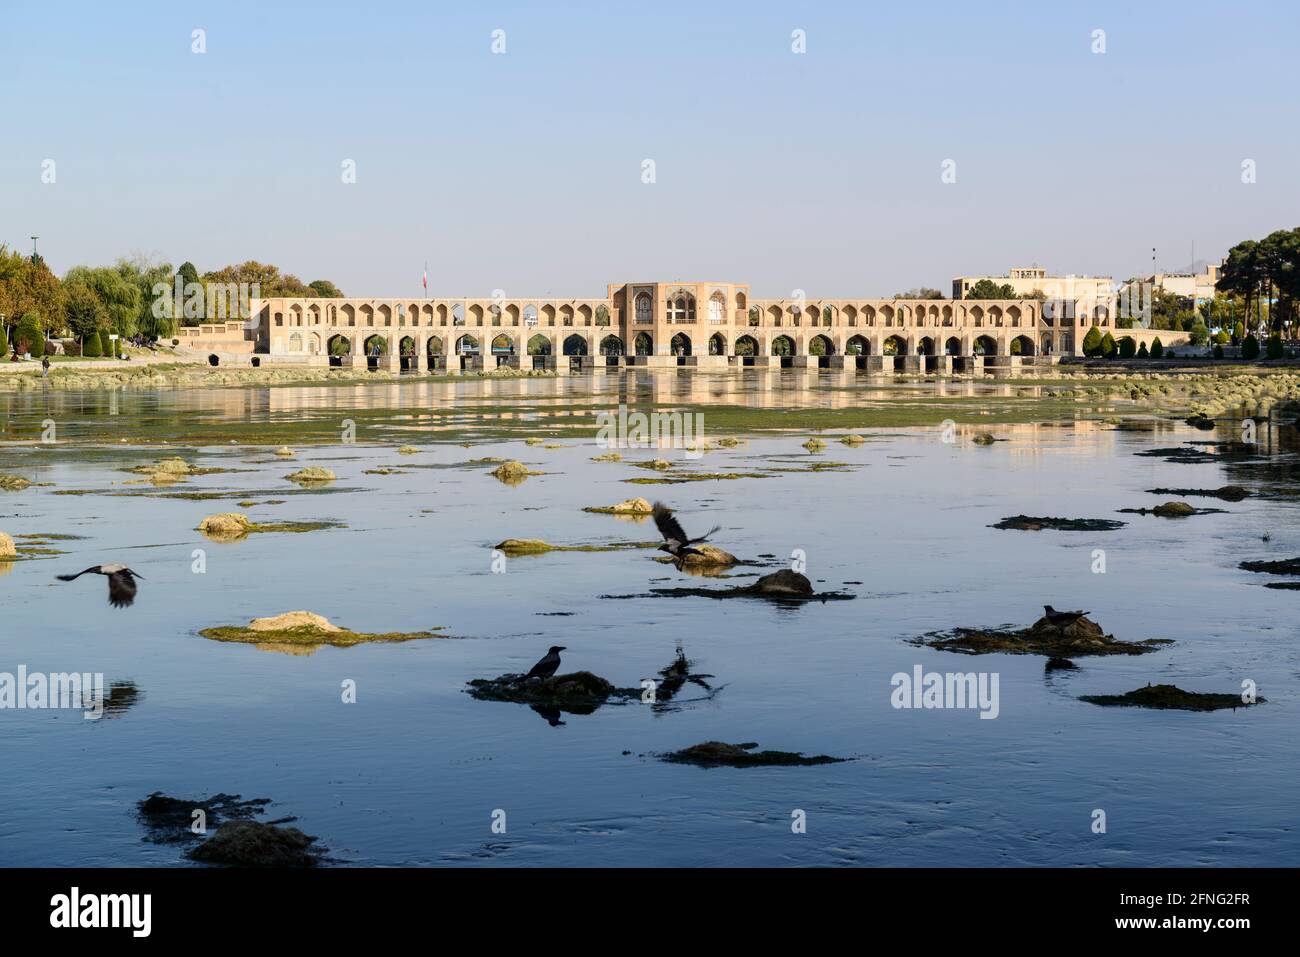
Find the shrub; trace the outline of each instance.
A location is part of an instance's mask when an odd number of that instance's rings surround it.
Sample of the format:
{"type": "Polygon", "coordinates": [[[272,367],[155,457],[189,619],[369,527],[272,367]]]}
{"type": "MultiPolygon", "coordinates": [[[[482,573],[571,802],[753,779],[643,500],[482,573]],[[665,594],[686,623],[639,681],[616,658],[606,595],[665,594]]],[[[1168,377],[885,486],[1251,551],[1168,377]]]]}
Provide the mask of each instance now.
{"type": "Polygon", "coordinates": [[[1149,351],[1146,342],[1142,342],[1138,348],[1137,357],[1141,359],[1145,359],[1149,358],[1149,351]]]}
{"type": "Polygon", "coordinates": [[[1258,340],[1253,333],[1247,335],[1242,345],[1242,358],[1248,360],[1254,360],[1258,358],[1260,354],[1260,345],[1258,340]]]}
{"type": "Polygon", "coordinates": [[[1101,353],[1105,358],[1109,359],[1115,356],[1117,349],[1116,341],[1111,333],[1107,332],[1102,338],[1101,345],[1101,353]]]}
{"type": "Polygon", "coordinates": [[[1120,339],[1118,343],[1119,350],[1119,354],[1122,359],[1132,359],[1136,354],[1137,348],[1133,339],[1127,336],[1120,339]]]}
{"type": "Polygon", "coordinates": [[[99,339],[99,333],[96,331],[85,337],[81,353],[84,357],[95,358],[102,356],[99,339]]]}
{"type": "Polygon", "coordinates": [[[1086,335],[1083,342],[1083,349],[1085,356],[1091,357],[1095,357],[1101,354],[1102,338],[1101,334],[1098,328],[1093,326],[1086,335]]]}
{"type": "Polygon", "coordinates": [[[1275,333],[1268,338],[1266,348],[1266,355],[1268,359],[1281,359],[1284,355],[1284,347],[1280,335],[1275,333]]]}
{"type": "Polygon", "coordinates": [[[1243,321],[1238,321],[1234,326],[1232,336],[1232,340],[1234,344],[1238,344],[1245,338],[1245,327],[1243,321]]]}
{"type": "Polygon", "coordinates": [[[1208,342],[1209,336],[1208,328],[1202,322],[1198,320],[1192,327],[1189,332],[1189,337],[1192,344],[1198,346],[1204,345],[1208,342]]]}
{"type": "Polygon", "coordinates": [[[1150,353],[1152,358],[1157,359],[1162,357],[1164,353],[1164,348],[1158,336],[1152,341],[1150,353]]]}
{"type": "Polygon", "coordinates": [[[1225,330],[1221,330],[1215,334],[1213,338],[1215,343],[1221,345],[1226,344],[1231,340],[1229,335],[1225,330]]]}
{"type": "Polygon", "coordinates": [[[1214,346],[1213,355],[1214,359],[1224,359],[1224,352],[1222,344],[1219,343],[1214,346]]]}

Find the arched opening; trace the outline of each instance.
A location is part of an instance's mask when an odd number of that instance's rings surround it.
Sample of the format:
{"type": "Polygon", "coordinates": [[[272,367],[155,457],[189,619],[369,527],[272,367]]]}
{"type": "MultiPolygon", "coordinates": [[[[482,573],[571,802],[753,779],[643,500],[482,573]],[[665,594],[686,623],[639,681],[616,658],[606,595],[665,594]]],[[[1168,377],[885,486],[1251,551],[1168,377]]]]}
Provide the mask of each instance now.
{"type": "Polygon", "coordinates": [[[479,341],[475,336],[468,334],[462,336],[457,340],[455,349],[458,356],[471,356],[478,355],[480,346],[479,341]]]}
{"type": "Polygon", "coordinates": [[[759,344],[753,336],[743,335],[736,339],[734,346],[734,352],[736,356],[741,357],[741,366],[753,366],[755,357],[759,354],[759,344]]]}
{"type": "Polygon", "coordinates": [[[845,354],[855,356],[863,357],[869,355],[871,350],[870,341],[863,336],[859,335],[854,335],[847,340],[845,347],[845,354]]]}
{"type": "Polygon", "coordinates": [[[1035,353],[1035,348],[1034,341],[1028,335],[1021,335],[1012,340],[1010,344],[1010,354],[1028,357],[1032,357],[1035,353]]]}
{"type": "Polygon", "coordinates": [[[997,355],[997,341],[991,337],[983,334],[976,339],[973,348],[974,355],[993,356],[997,355]]]}
{"type": "Polygon", "coordinates": [[[921,338],[917,344],[917,355],[930,356],[934,354],[934,340],[927,336],[921,338]]]}
{"type": "Polygon", "coordinates": [[[535,305],[529,304],[523,310],[523,323],[525,327],[532,328],[536,327],[539,323],[538,316],[538,311],[535,305]]]}
{"type": "Polygon", "coordinates": [[[458,303],[451,309],[452,323],[455,326],[461,326],[465,325],[465,310],[463,304],[458,303]]]}
{"type": "Polygon", "coordinates": [[[409,335],[401,339],[399,343],[399,367],[401,371],[418,371],[418,359],[416,353],[416,340],[409,335]]]}
{"type": "Polygon", "coordinates": [[[297,354],[303,352],[303,336],[299,333],[295,332],[290,335],[288,349],[290,353],[297,354]]]}
{"type": "Polygon", "coordinates": [[[356,326],[356,315],[353,306],[349,304],[344,304],[340,309],[343,319],[343,324],[350,326],[356,326]]]}
{"type": "Polygon", "coordinates": [[[653,353],[653,342],[652,338],[649,334],[642,332],[635,337],[634,344],[634,352],[636,356],[641,357],[651,356],[653,353]]]}
{"type": "Polygon", "coordinates": [[[715,291],[710,297],[708,301],[708,320],[710,324],[722,324],[725,320],[726,309],[725,298],[721,291],[715,291]]]}
{"type": "Polygon", "coordinates": [[[580,357],[588,355],[588,346],[585,338],[577,334],[572,334],[563,341],[563,354],[566,356],[578,356],[580,357]]]}
{"type": "Polygon", "coordinates": [[[789,336],[781,335],[772,340],[771,347],[772,356],[780,358],[780,368],[790,368],[793,364],[793,357],[796,351],[795,343],[789,336]]]}
{"type": "Polygon", "coordinates": [[[379,358],[386,355],[388,350],[388,343],[385,337],[378,335],[372,335],[365,340],[364,347],[368,370],[377,370],[379,363],[379,358]]]}
{"type": "Polygon", "coordinates": [[[709,338],[708,345],[708,354],[711,356],[725,356],[727,353],[726,341],[724,336],[720,333],[716,333],[709,338]]]}
{"type": "Polygon", "coordinates": [[[696,311],[695,300],[693,296],[683,291],[679,291],[674,298],[670,298],[667,303],[667,322],[672,323],[694,323],[696,318],[696,311]]]}
{"type": "Polygon", "coordinates": [[[888,356],[907,355],[907,347],[905,342],[900,336],[894,335],[890,335],[884,342],[882,348],[882,354],[888,356]]]}
{"type": "Polygon", "coordinates": [[[834,355],[835,351],[833,343],[827,336],[821,335],[817,335],[808,341],[808,355],[813,356],[823,357],[834,355]]]}
{"type": "Polygon", "coordinates": [[[445,361],[443,357],[444,344],[442,339],[437,336],[431,336],[426,343],[426,366],[429,371],[436,371],[445,368],[445,361]]]}
{"type": "Polygon", "coordinates": [[[652,307],[651,298],[648,292],[642,290],[635,296],[634,305],[634,321],[639,324],[650,324],[652,321],[652,307]]]}
{"type": "Polygon", "coordinates": [[[678,333],[672,337],[670,344],[670,351],[672,355],[679,357],[689,357],[692,353],[692,344],[689,336],[683,333],[678,333]]]}
{"type": "Polygon", "coordinates": [[[949,337],[945,343],[945,353],[949,356],[961,356],[961,341],[956,337],[949,337]]]}
{"type": "Polygon", "coordinates": [[[490,345],[490,351],[494,359],[494,363],[497,368],[512,365],[512,360],[515,356],[515,349],[514,342],[509,335],[502,333],[493,338],[490,345]]]}
{"type": "Polygon", "coordinates": [[[601,341],[599,347],[600,354],[606,358],[606,365],[618,365],[618,358],[624,354],[624,347],[623,342],[619,336],[611,334],[604,337],[601,341]]]}
{"type": "Polygon", "coordinates": [[[530,339],[527,346],[528,354],[532,356],[548,356],[552,354],[552,347],[551,342],[545,335],[537,334],[530,339]]]}
{"type": "Polygon", "coordinates": [[[327,351],[329,358],[329,366],[334,367],[342,367],[344,357],[350,356],[352,348],[351,340],[345,335],[337,334],[329,338],[327,345],[327,351]]]}

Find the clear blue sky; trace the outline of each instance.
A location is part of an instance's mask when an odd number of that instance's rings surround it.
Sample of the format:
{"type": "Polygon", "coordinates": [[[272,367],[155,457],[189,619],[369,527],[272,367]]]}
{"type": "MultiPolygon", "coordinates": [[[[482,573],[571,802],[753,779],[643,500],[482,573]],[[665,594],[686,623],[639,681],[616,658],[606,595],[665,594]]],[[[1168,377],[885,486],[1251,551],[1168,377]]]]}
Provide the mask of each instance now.
{"type": "Polygon", "coordinates": [[[1221,256],[1234,241],[1300,225],[1300,127],[1295,64],[1300,58],[1300,5],[1180,3],[555,2],[517,3],[14,2],[0,10],[4,135],[0,158],[0,240],[27,250],[31,233],[55,271],[141,252],[210,269],[249,258],[276,263],[306,281],[329,277],[352,295],[416,295],[426,259],[433,295],[602,295],[605,282],[680,277],[750,282],[754,295],[888,295],[922,283],[948,291],[951,277],[1037,263],[1054,271],[1125,276],[1149,268],[1154,245],[1162,269],[1221,256]],[[1257,161],[1258,183],[1241,184],[1242,159],[1257,161]],[[641,161],[656,160],[657,184],[641,184],[641,161]],[[207,53],[191,53],[191,30],[206,30],[207,53]],[[940,163],[956,160],[957,183],[940,183],[940,163]],[[791,53],[793,29],[807,31],[807,54],[791,53]],[[491,32],[506,30],[507,53],[491,54],[491,32]],[[1107,53],[1091,53],[1093,29],[1105,29],[1107,53]],[[356,160],[357,183],[341,183],[343,160],[356,160]],[[44,159],[56,161],[57,183],[41,184],[44,159]]]}

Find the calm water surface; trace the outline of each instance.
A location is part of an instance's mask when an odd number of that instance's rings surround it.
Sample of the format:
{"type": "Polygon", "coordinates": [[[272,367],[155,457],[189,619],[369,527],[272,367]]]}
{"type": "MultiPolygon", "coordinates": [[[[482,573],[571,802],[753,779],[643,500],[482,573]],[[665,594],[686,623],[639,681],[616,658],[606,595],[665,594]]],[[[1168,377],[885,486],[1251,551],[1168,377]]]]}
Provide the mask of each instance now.
{"type": "MultiPolygon", "coordinates": [[[[76,533],[62,557],[14,562],[0,579],[0,671],[96,671],[139,688],[134,706],[97,723],[70,711],[0,711],[0,865],[186,865],[179,847],[148,842],[134,805],[153,790],[190,798],[224,791],[274,800],[267,817],[293,816],[342,863],[358,865],[1288,865],[1297,862],[1297,693],[1300,689],[1296,593],[1265,589],[1238,561],[1300,555],[1300,513],[1290,497],[1252,498],[1182,522],[1113,512],[1159,502],[1150,487],[1256,484],[1216,463],[1175,464],[1133,452],[1216,437],[1180,425],[1139,433],[1070,418],[991,429],[1008,442],[944,444],[939,428],[858,428],[868,444],[807,456],[804,432],[755,438],[685,466],[719,472],[831,459],[854,469],[643,488],[621,480],[654,474],[623,463],[593,463],[593,438],[550,450],[499,437],[483,396],[511,397],[505,417],[535,423],[579,393],[602,409],[618,398],[852,407],[867,393],[765,374],[747,379],[584,380],[0,397],[11,441],[55,418],[64,444],[3,446],[0,469],[51,485],[0,495],[0,528],[9,533],[76,533]],[[655,539],[653,527],[580,511],[641,494],[675,504],[688,531],[723,525],[716,542],[743,558],[806,551],[809,577],[857,599],[785,609],[756,601],[600,596],[642,594],[657,584],[715,585],[653,562],[654,551],[574,552],[515,559],[494,575],[491,545],[512,536],[566,544],[655,539]],[[528,668],[552,643],[568,646],[563,663],[632,687],[670,663],[679,644],[719,691],[691,687],[667,707],[609,706],[554,726],[526,706],[471,700],[465,681],[528,668]],[[1078,660],[1079,671],[1046,673],[1039,656],[962,656],[914,647],[906,638],[958,625],[1030,624],[1043,604],[1086,609],[1117,638],[1171,637],[1177,644],[1149,656],[1078,660]],[[444,625],[451,639],[286,654],[203,639],[197,629],[303,608],[359,630],[402,631],[444,625]],[[920,663],[926,670],[998,672],[1000,717],[982,721],[974,710],[894,710],[889,678],[920,663]],[[183,419],[191,430],[251,429],[240,442],[185,447],[192,462],[230,470],[147,495],[120,469],[176,450],[120,446],[120,438],[163,432],[183,419]],[[332,431],[343,412],[400,406],[451,409],[479,409],[449,424],[406,414],[363,420],[355,444],[300,445],[291,463],[256,445],[258,423],[311,420],[332,431]],[[1267,705],[1208,714],[1100,708],[1076,699],[1165,681],[1190,690],[1234,692],[1253,678],[1267,705]],[[662,763],[652,755],[710,739],[850,757],[849,763],[810,768],[704,769],[662,763]],[[341,519],[348,527],[214,544],[193,530],[201,518],[246,498],[286,500],[247,511],[266,520],[341,519]],[[134,609],[108,608],[102,578],[61,585],[52,576],[118,559],[146,576],[134,609]],[[1128,519],[1126,528],[1107,533],[1011,532],[987,526],[1016,513],[1128,519]],[[464,462],[482,456],[517,458],[546,473],[510,488],[464,462]],[[303,495],[282,476],[310,463],[334,469],[339,491],[303,495]],[[206,489],[229,493],[209,502],[163,496],[206,489]],[[791,833],[791,810],[807,812],[807,834],[791,833]],[[507,811],[507,833],[491,833],[493,809],[507,811]],[[1090,831],[1095,808],[1107,812],[1107,834],[1090,831]],[[340,684],[356,681],[357,703],[342,704],[340,684]],[[191,572],[196,548],[207,551],[206,575],[191,572]],[[401,475],[364,475],[381,464],[409,469],[401,475]],[[1096,548],[1106,551],[1106,574],[1092,573],[1096,548]],[[395,453],[408,440],[426,449],[415,457],[395,453]]],[[[975,388],[929,384],[898,392],[899,400],[975,388]]],[[[1017,393],[1013,387],[987,387],[989,409],[1017,393]]]]}

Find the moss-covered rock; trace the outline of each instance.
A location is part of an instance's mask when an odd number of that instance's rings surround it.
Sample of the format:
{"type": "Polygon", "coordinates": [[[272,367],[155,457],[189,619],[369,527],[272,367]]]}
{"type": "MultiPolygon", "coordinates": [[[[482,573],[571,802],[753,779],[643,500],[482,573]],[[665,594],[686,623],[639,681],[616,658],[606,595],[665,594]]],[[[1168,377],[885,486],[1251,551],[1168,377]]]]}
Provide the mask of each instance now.
{"type": "Polygon", "coordinates": [[[771,595],[794,595],[809,596],[814,593],[811,581],[804,575],[789,569],[781,569],[773,573],[760,577],[752,587],[759,593],[771,595]]]}
{"type": "Polygon", "coordinates": [[[1196,514],[1197,509],[1188,503],[1181,501],[1170,501],[1161,504],[1152,509],[1152,513],[1158,516],[1167,517],[1184,517],[1196,514]]]}
{"type": "Polygon", "coordinates": [[[577,714],[588,714],[610,701],[622,702],[639,699],[642,693],[641,688],[618,688],[606,679],[587,671],[580,671],[546,678],[526,678],[521,674],[506,674],[493,679],[476,679],[468,682],[468,693],[476,699],[519,703],[577,714]]]}
{"type": "Polygon", "coordinates": [[[1079,700],[1105,706],[1119,706],[1198,711],[1210,711],[1251,706],[1266,700],[1260,697],[1248,702],[1239,694],[1207,693],[1188,692],[1169,684],[1149,685],[1121,695],[1082,695],[1079,700]]]}
{"type": "Polygon", "coordinates": [[[778,751],[757,751],[758,743],[752,742],[736,744],[714,741],[708,741],[660,756],[665,762],[690,764],[702,767],[738,767],[809,766],[839,763],[847,760],[826,755],[807,756],[802,753],[778,751]]]}
{"type": "Polygon", "coordinates": [[[652,504],[645,498],[636,497],[628,499],[610,506],[595,506],[583,508],[584,512],[600,514],[631,515],[649,515],[652,511],[652,504]]]}
{"type": "Polygon", "coordinates": [[[530,470],[523,463],[516,460],[508,460],[499,465],[490,474],[503,484],[516,485],[522,483],[527,477],[541,473],[530,470]]]}
{"type": "Polygon", "coordinates": [[[709,543],[701,543],[691,546],[692,551],[681,558],[682,564],[689,565],[706,565],[710,566],[738,564],[739,560],[735,556],[721,548],[709,543]]]}
{"type": "Polygon", "coordinates": [[[980,433],[974,436],[971,441],[976,445],[987,446],[993,444],[999,440],[993,434],[985,432],[986,433],[980,433]]]}
{"type": "Polygon", "coordinates": [[[846,446],[855,447],[865,444],[866,440],[863,436],[855,434],[840,436],[839,441],[846,446]]]}
{"type": "Polygon", "coordinates": [[[295,611],[272,617],[255,619],[245,626],[219,626],[201,630],[199,634],[209,639],[226,642],[273,646],[277,645],[311,647],[326,645],[345,647],[372,642],[402,642],[410,640],[443,637],[436,630],[402,633],[368,633],[356,632],[337,626],[322,616],[304,611],[295,611]]]}
{"type": "Polygon", "coordinates": [[[1101,656],[1121,654],[1135,655],[1151,652],[1172,643],[1169,639],[1150,639],[1136,642],[1118,641],[1085,615],[1064,624],[1055,624],[1044,616],[1027,629],[1014,629],[1007,626],[992,629],[958,628],[945,632],[934,633],[914,639],[913,643],[937,649],[976,655],[994,653],[1045,655],[1050,658],[1071,658],[1081,656],[1101,656]]]}
{"type": "Polygon", "coordinates": [[[813,437],[802,443],[802,447],[810,453],[816,454],[825,450],[827,446],[825,441],[817,437],[813,437]]]}
{"type": "Polygon", "coordinates": [[[222,824],[210,838],[188,852],[189,857],[200,862],[242,867],[307,867],[318,863],[320,852],[313,849],[316,838],[292,827],[284,827],[248,820],[236,820],[222,824]]]}
{"type": "Polygon", "coordinates": [[[328,468],[316,466],[309,466],[291,473],[286,476],[288,480],[305,487],[324,484],[336,480],[336,474],[328,468]]]}

